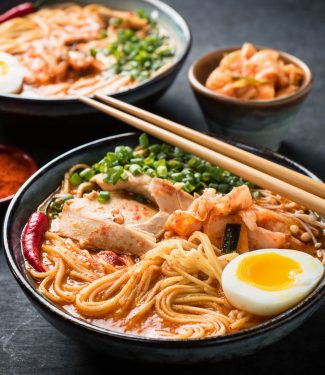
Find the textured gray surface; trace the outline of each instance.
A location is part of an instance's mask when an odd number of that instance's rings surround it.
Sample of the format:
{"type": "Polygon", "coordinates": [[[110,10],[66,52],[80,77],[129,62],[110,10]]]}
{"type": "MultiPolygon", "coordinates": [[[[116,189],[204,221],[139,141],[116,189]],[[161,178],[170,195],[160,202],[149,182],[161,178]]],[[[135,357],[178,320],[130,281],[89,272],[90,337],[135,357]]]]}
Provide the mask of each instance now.
{"type": "MultiPolygon", "coordinates": [[[[324,101],[325,57],[325,2],[313,0],[169,0],[168,2],[184,15],[193,30],[193,48],[186,65],[171,89],[152,109],[157,112],[203,131],[207,130],[201,114],[187,83],[187,70],[191,62],[200,55],[216,47],[239,44],[247,40],[285,50],[296,55],[309,64],[315,76],[315,86],[282,145],[281,151],[307,167],[325,180],[325,159],[324,125],[325,111],[324,101]]],[[[113,359],[84,348],[59,333],[38,315],[26,299],[10,274],[1,249],[0,254],[0,374],[91,374],[101,370],[110,371],[113,359]]],[[[118,361],[120,370],[139,370],[150,373],[163,369],[168,372],[186,372],[190,374],[204,371],[209,374],[296,374],[323,368],[322,359],[325,342],[325,303],[321,309],[299,329],[277,344],[251,356],[210,366],[205,365],[186,367],[147,366],[118,361]]],[[[62,151],[84,142],[126,129],[100,115],[66,119],[53,120],[0,115],[0,143],[11,143],[25,148],[42,164],[62,151]]]]}

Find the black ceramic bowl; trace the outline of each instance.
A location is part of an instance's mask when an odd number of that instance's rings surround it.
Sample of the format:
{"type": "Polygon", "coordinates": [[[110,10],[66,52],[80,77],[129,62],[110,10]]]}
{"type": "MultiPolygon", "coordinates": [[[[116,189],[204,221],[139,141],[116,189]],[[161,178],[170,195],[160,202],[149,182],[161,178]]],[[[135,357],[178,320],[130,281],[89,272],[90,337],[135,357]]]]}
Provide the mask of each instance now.
{"type": "MultiPolygon", "coordinates": [[[[154,77],[134,87],[116,93],[111,95],[119,99],[130,103],[145,102],[149,97],[151,102],[160,97],[169,87],[175,79],[187,56],[191,46],[191,36],[189,28],[184,19],[174,10],[166,4],[158,0],[76,0],[75,2],[81,4],[97,3],[105,5],[115,9],[124,10],[134,10],[142,8],[149,12],[157,11],[159,16],[158,21],[168,32],[173,40],[176,42],[176,56],[175,60],[166,70],[154,77]]],[[[31,115],[48,116],[63,116],[87,113],[94,111],[92,108],[82,103],[77,99],[71,98],[54,99],[48,98],[29,98],[14,94],[2,94],[0,97],[0,111],[31,115]]],[[[0,13],[18,4],[22,4],[22,0],[0,0],[0,13]]],[[[44,6],[54,4],[70,2],[68,0],[47,0],[44,6]]]]}
{"type": "MultiPolygon", "coordinates": [[[[28,298],[41,314],[59,330],[64,334],[82,342],[98,350],[103,350],[113,355],[132,359],[170,363],[216,362],[223,359],[241,356],[258,350],[278,340],[297,327],[318,308],[325,293],[325,283],[323,279],[319,286],[304,300],[298,305],[267,322],[255,327],[222,337],[213,337],[204,339],[182,340],[145,338],[104,329],[93,325],[70,315],[49,301],[36,290],[34,282],[28,275],[25,268],[20,243],[20,237],[24,226],[29,216],[37,207],[59,184],[65,171],[74,164],[81,162],[92,163],[101,158],[107,151],[112,150],[118,145],[128,145],[132,147],[138,144],[138,135],[134,133],[128,133],[95,141],[79,147],[64,154],[50,162],[42,168],[28,180],[14,197],[8,209],[4,222],[3,232],[6,255],[11,271],[28,298]]],[[[309,171],[292,161],[276,153],[259,148],[236,144],[247,150],[315,178],[309,171]]]]}

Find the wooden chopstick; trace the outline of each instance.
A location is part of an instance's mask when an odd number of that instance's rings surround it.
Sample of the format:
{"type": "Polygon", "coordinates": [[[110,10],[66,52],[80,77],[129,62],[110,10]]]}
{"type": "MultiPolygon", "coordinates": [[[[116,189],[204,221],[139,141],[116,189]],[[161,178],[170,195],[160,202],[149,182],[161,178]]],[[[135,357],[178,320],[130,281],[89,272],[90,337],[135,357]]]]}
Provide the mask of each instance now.
{"type": "Polygon", "coordinates": [[[252,167],[282,180],[320,197],[325,198],[325,184],[280,165],[231,145],[194,130],[185,126],[149,112],[132,105],[108,96],[95,92],[95,96],[102,101],[108,104],[156,125],[164,129],[171,131],[192,141],[200,144],[215,151],[223,154],[252,167]]]}
{"type": "Polygon", "coordinates": [[[247,165],[232,159],[226,156],[187,139],[161,128],[146,121],[85,96],[82,96],[78,98],[85,103],[111,116],[155,137],[180,148],[188,152],[223,168],[257,185],[270,190],[319,213],[325,215],[325,200],[288,183],[253,168],[247,165]]]}

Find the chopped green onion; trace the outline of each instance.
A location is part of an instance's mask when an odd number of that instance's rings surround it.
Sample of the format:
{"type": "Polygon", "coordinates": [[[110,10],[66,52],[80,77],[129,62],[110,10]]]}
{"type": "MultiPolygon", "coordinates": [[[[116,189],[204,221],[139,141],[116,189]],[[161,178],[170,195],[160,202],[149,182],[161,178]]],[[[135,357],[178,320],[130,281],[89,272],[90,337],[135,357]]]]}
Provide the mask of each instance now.
{"type": "Polygon", "coordinates": [[[204,172],[201,176],[202,180],[206,182],[211,180],[211,174],[207,172],[204,172]]]}
{"type": "Polygon", "coordinates": [[[195,190],[195,186],[189,182],[186,182],[184,185],[184,190],[189,193],[191,193],[195,190]]]}
{"type": "Polygon", "coordinates": [[[111,178],[110,178],[113,185],[115,185],[119,180],[124,171],[124,168],[121,166],[117,166],[112,169],[115,171],[111,174],[111,178]]]}
{"type": "Polygon", "coordinates": [[[73,186],[77,186],[81,184],[82,183],[82,179],[78,173],[74,173],[70,176],[69,181],[73,186]]]}
{"type": "Polygon", "coordinates": [[[137,16],[138,14],[139,18],[142,18],[147,19],[148,17],[148,15],[145,9],[141,8],[137,10],[137,16]]]}
{"type": "MultiPolygon", "coordinates": [[[[173,182],[179,182],[183,183],[183,190],[192,193],[202,193],[203,189],[208,187],[216,189],[218,193],[228,193],[234,187],[246,184],[250,189],[254,189],[255,185],[240,178],[217,166],[214,166],[196,156],[189,154],[178,148],[164,143],[150,145],[148,135],[142,134],[139,139],[139,146],[134,149],[127,146],[120,146],[116,147],[114,152],[108,152],[104,158],[90,168],[95,173],[104,173],[104,181],[112,184],[116,184],[120,180],[126,181],[130,174],[135,175],[145,174],[151,177],[157,177],[167,179],[173,182]]],[[[86,180],[93,173],[83,170],[80,174],[73,178],[77,184],[81,183],[80,179],[86,180]]],[[[254,193],[252,197],[258,196],[254,193]]]]}
{"type": "Polygon", "coordinates": [[[97,199],[100,203],[106,203],[109,199],[110,201],[111,196],[110,192],[106,191],[103,191],[99,192],[97,199]]]}
{"type": "Polygon", "coordinates": [[[96,58],[97,52],[94,48],[91,48],[90,51],[90,55],[95,58],[96,58]]]}
{"type": "Polygon", "coordinates": [[[149,139],[146,133],[144,133],[140,135],[139,140],[139,144],[142,149],[145,149],[149,147],[149,139]]]}
{"type": "Polygon", "coordinates": [[[218,187],[218,192],[225,193],[226,193],[230,190],[230,186],[227,184],[219,184],[218,187]]]}
{"type": "Polygon", "coordinates": [[[80,171],[80,176],[83,180],[88,181],[92,178],[95,174],[94,170],[90,168],[88,168],[84,169],[81,173],[80,171]]]}
{"type": "Polygon", "coordinates": [[[129,170],[133,175],[137,175],[141,173],[142,171],[141,166],[140,166],[137,164],[131,164],[129,168],[129,170]]]}
{"type": "Polygon", "coordinates": [[[168,172],[167,167],[163,165],[159,165],[157,168],[157,175],[162,178],[166,178],[168,174],[168,172]]]}
{"type": "Polygon", "coordinates": [[[149,167],[146,171],[146,175],[147,174],[151,177],[156,177],[156,171],[154,169],[150,168],[149,167]]]}
{"type": "Polygon", "coordinates": [[[62,211],[64,204],[66,201],[74,198],[74,196],[70,194],[65,194],[65,195],[54,198],[51,202],[47,208],[47,214],[51,219],[56,218],[62,211]]]}
{"type": "Polygon", "coordinates": [[[127,181],[129,176],[128,176],[127,172],[124,171],[121,175],[120,177],[123,181],[127,181]]]}
{"type": "Polygon", "coordinates": [[[142,165],[144,162],[143,158],[131,158],[130,161],[130,163],[135,164],[137,164],[142,165]]]}
{"type": "Polygon", "coordinates": [[[161,149],[160,145],[156,144],[152,145],[148,147],[149,152],[154,154],[154,155],[159,153],[161,149]]]}
{"type": "Polygon", "coordinates": [[[101,30],[100,31],[100,38],[104,39],[105,38],[108,36],[107,30],[103,29],[101,30]]]}

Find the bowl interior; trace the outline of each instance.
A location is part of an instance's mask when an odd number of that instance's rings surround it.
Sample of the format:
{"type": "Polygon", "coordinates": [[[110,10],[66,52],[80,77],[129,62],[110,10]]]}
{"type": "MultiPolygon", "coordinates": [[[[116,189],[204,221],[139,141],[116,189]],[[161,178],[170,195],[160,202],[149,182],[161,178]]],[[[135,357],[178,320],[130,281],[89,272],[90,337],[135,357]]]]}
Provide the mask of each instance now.
{"type": "MultiPolygon", "coordinates": [[[[186,22],[177,12],[166,4],[158,0],[126,0],[122,1],[118,0],[96,0],[96,3],[101,4],[116,9],[124,11],[143,9],[150,13],[154,12],[158,13],[158,22],[168,33],[175,42],[176,46],[176,52],[175,61],[166,70],[154,77],[148,80],[138,84],[133,88],[127,88],[116,93],[119,94],[130,91],[134,91],[152,81],[154,81],[161,76],[165,76],[169,72],[186,56],[189,50],[191,42],[191,38],[190,31],[186,22]]],[[[76,101],[76,98],[35,98],[25,97],[15,94],[1,94],[0,97],[13,98],[20,100],[35,101],[59,102],[70,101],[76,101]]],[[[0,5],[0,11],[4,11],[10,7],[22,3],[18,0],[6,0],[4,3],[0,5]]],[[[69,3],[69,0],[48,0],[43,6],[49,6],[57,4],[69,3]]],[[[91,0],[77,0],[74,2],[84,5],[95,3],[91,0]]]]}
{"type": "MultiPolygon", "coordinates": [[[[287,63],[291,63],[297,66],[303,70],[304,74],[303,80],[300,87],[297,92],[289,96],[277,99],[258,101],[260,100],[253,100],[245,101],[235,98],[224,96],[206,88],[205,85],[207,78],[214,69],[219,66],[220,62],[225,55],[241,48],[241,46],[233,46],[235,47],[224,48],[213,51],[203,56],[193,63],[189,73],[190,82],[194,88],[200,91],[200,92],[216,99],[220,99],[233,102],[255,104],[255,105],[260,103],[264,105],[267,103],[274,103],[282,101],[286,101],[290,98],[296,97],[309,90],[312,80],[312,73],[306,64],[299,59],[285,52],[279,51],[282,59],[287,63]]],[[[270,47],[260,46],[255,46],[257,50],[266,49],[270,49],[270,47]]]]}
{"type": "MultiPolygon", "coordinates": [[[[112,151],[117,145],[128,145],[134,148],[138,143],[138,133],[128,133],[95,141],[86,145],[81,146],[58,157],[43,167],[28,180],[14,197],[8,209],[4,223],[4,242],[7,258],[10,268],[23,290],[39,304],[48,309],[65,320],[96,332],[121,338],[162,343],[167,340],[146,338],[116,332],[100,328],[70,315],[57,306],[50,302],[35,289],[35,284],[26,271],[21,249],[20,239],[22,231],[30,215],[45,198],[57,188],[65,172],[74,164],[82,162],[89,163],[94,163],[104,156],[107,151],[112,151]]],[[[235,338],[241,338],[255,333],[263,326],[270,329],[274,323],[284,324],[287,318],[294,312],[298,313],[303,311],[311,305],[324,291],[324,279],[316,290],[297,306],[276,317],[260,326],[229,335],[224,337],[203,339],[205,341],[227,342],[235,338]]],[[[298,164],[272,151],[236,143],[234,144],[256,154],[315,178],[313,174],[298,164]]],[[[180,340],[168,340],[177,346],[180,340]]],[[[191,346],[192,339],[187,343],[191,346]]]]}

